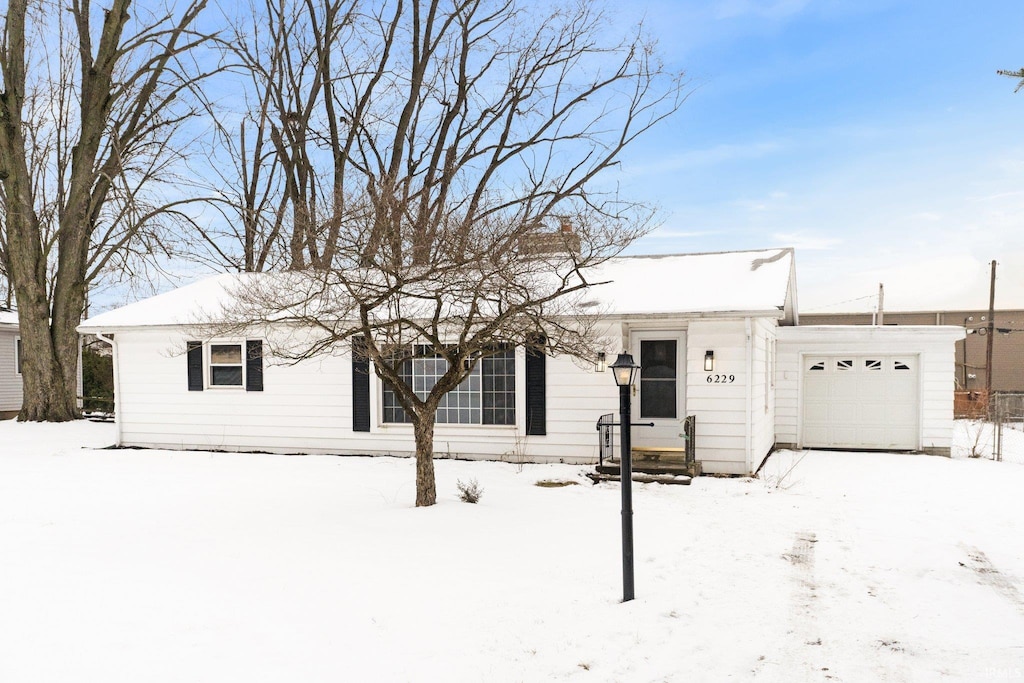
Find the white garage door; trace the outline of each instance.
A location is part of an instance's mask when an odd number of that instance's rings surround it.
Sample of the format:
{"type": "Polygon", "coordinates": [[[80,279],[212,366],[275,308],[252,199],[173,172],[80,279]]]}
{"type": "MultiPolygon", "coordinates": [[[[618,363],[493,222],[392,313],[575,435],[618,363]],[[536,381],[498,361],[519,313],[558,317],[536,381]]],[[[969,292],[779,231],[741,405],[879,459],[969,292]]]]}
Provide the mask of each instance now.
{"type": "Polygon", "coordinates": [[[845,356],[805,356],[803,364],[803,384],[802,445],[806,447],[911,450],[919,448],[918,356],[849,355],[845,356]]]}

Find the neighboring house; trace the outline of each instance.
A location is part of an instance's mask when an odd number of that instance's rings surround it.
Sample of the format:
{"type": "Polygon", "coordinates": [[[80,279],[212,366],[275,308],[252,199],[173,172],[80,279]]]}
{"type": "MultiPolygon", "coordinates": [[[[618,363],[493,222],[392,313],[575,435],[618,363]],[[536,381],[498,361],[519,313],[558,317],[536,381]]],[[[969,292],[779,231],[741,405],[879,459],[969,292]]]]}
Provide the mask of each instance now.
{"type": "MultiPolygon", "coordinates": [[[[705,473],[753,473],[777,443],[798,447],[901,449],[948,454],[952,435],[953,343],[964,331],[949,327],[909,328],[799,327],[794,256],[791,249],[617,258],[601,267],[590,279],[611,282],[591,289],[594,311],[600,311],[608,363],[625,349],[641,367],[633,396],[634,421],[655,424],[633,429],[633,446],[651,449],[681,447],[684,418],[696,416],[695,451],[705,473]]],[[[297,331],[271,327],[268,338],[200,339],[192,326],[199,311],[212,311],[252,275],[225,274],[88,319],[78,329],[113,342],[118,443],[129,446],[293,453],[412,454],[413,436],[388,392],[345,342],[332,354],[288,365],[264,354],[277,339],[297,331]]],[[[441,407],[435,432],[436,455],[523,461],[589,463],[598,459],[597,419],[618,409],[618,394],[610,373],[569,358],[529,354],[519,347],[478,367],[479,377],[441,407]]],[[[430,361],[412,365],[411,374],[429,382],[430,361]]]]}
{"type": "MultiPolygon", "coordinates": [[[[957,386],[963,391],[976,392],[986,389],[987,374],[986,361],[988,323],[988,311],[979,309],[961,310],[901,312],[884,312],[883,325],[951,325],[965,328],[967,336],[956,343],[957,386]]],[[[1024,393],[1024,310],[1018,309],[995,310],[992,322],[995,333],[992,338],[992,391],[1024,393]]],[[[876,317],[871,313],[817,313],[802,315],[802,321],[811,324],[840,325],[873,325],[876,317]]]]}
{"type": "Polygon", "coordinates": [[[21,345],[17,314],[11,310],[0,309],[0,419],[7,419],[16,417],[22,406],[21,345]]]}

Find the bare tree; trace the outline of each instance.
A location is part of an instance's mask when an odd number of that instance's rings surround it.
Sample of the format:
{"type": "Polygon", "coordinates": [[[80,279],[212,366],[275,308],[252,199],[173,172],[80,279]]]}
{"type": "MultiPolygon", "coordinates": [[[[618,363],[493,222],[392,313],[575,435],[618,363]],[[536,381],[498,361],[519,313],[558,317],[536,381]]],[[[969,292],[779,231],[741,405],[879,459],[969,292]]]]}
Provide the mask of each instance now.
{"type": "Polygon", "coordinates": [[[1019,92],[1024,86],[1024,69],[1019,69],[1017,70],[997,70],[997,75],[1018,79],[1018,83],[1015,92],[1019,92]]]}
{"type": "Polygon", "coordinates": [[[181,207],[191,199],[169,190],[182,180],[174,174],[186,144],[181,136],[189,120],[200,112],[188,98],[189,90],[207,74],[193,59],[194,50],[209,39],[194,28],[207,0],[188,1],[180,11],[135,8],[136,17],[130,16],[131,0],[113,0],[108,9],[94,8],[88,0],[71,0],[67,5],[49,0],[10,0],[2,17],[0,117],[0,261],[12,285],[18,307],[23,351],[24,404],[19,419],[61,421],[76,417],[77,327],[85,308],[89,286],[105,278],[133,278],[141,268],[159,267],[159,258],[171,250],[172,224],[190,219],[181,207]]]}
{"type": "Polygon", "coordinates": [[[434,0],[351,3],[298,0],[282,13],[283,0],[271,0],[264,11],[291,19],[273,32],[275,43],[261,53],[239,35],[235,48],[259,74],[250,100],[262,103],[282,180],[279,204],[290,208],[289,275],[247,279],[217,328],[299,324],[313,336],[267,334],[278,357],[297,360],[328,352],[348,339],[384,383],[396,419],[411,422],[417,449],[417,506],[434,504],[433,438],[436,415],[446,396],[490,359],[507,356],[509,345],[585,358],[593,353],[592,318],[582,306],[590,269],[613,256],[652,227],[652,210],[622,198],[602,177],[633,141],[680,107],[686,92],[682,75],[665,71],[641,29],[617,44],[607,41],[612,28],[590,1],[541,7],[512,0],[434,0]],[[435,370],[432,386],[414,386],[409,368],[429,358],[435,370]]]}
{"type": "Polygon", "coordinates": [[[227,20],[234,28],[233,38],[221,44],[229,76],[224,80],[233,89],[241,86],[241,96],[235,101],[211,102],[210,114],[216,125],[216,135],[210,144],[210,157],[217,157],[214,206],[225,219],[211,223],[200,231],[210,251],[206,260],[243,271],[298,269],[330,262],[329,240],[321,239],[316,232],[334,213],[332,188],[341,184],[342,164],[331,164],[332,150],[343,150],[343,125],[338,121],[333,88],[333,61],[353,32],[344,30],[352,21],[358,0],[257,0],[234,7],[240,14],[227,20]]]}

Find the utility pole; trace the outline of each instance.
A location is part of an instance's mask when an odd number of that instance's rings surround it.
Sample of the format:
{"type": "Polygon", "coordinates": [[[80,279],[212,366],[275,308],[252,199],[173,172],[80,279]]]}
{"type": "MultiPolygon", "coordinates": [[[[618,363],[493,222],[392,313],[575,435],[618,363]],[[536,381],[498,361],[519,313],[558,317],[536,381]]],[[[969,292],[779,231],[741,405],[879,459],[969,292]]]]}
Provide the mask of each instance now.
{"type": "Polygon", "coordinates": [[[884,288],[883,283],[879,283],[878,302],[877,325],[881,327],[884,323],[884,288]]]}
{"type": "Polygon", "coordinates": [[[991,407],[993,345],[995,328],[994,327],[994,303],[995,293],[996,271],[997,261],[991,260],[990,294],[987,325],[986,368],[986,400],[991,407]]]}

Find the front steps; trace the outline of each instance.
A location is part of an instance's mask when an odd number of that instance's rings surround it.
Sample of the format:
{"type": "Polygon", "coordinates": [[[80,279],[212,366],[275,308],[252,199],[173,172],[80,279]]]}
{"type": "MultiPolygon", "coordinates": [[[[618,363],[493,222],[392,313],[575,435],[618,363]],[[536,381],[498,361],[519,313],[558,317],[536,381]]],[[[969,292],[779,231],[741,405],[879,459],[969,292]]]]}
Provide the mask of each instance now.
{"type": "MultiPolygon", "coordinates": [[[[634,481],[657,481],[663,483],[682,483],[689,484],[691,478],[702,475],[701,462],[686,462],[685,454],[676,449],[661,450],[646,448],[632,450],[632,472],[634,481]],[[685,478],[685,482],[675,480],[685,478]]],[[[596,465],[596,475],[603,481],[618,481],[620,477],[620,464],[618,458],[604,460],[603,464],[596,465]]]]}
{"type": "MultiPolygon", "coordinates": [[[[632,481],[640,483],[657,483],[671,485],[690,485],[692,480],[690,476],[685,475],[663,474],[647,474],[634,472],[631,478],[632,481]]],[[[621,475],[599,472],[596,472],[585,475],[595,483],[606,482],[604,481],[616,482],[621,481],[621,475]]]]}

